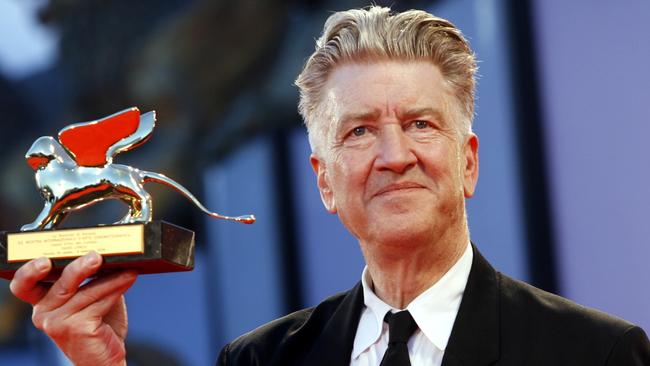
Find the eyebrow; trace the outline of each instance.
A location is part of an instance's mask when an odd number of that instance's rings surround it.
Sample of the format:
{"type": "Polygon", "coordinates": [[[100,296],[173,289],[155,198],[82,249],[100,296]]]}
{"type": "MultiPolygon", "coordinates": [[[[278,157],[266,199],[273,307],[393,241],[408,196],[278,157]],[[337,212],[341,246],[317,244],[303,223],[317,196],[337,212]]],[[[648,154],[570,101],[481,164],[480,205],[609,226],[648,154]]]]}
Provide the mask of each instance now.
{"type": "Polygon", "coordinates": [[[365,111],[357,113],[351,112],[353,113],[346,113],[341,116],[338,120],[338,125],[343,125],[346,123],[353,121],[365,121],[374,120],[378,119],[381,113],[380,109],[372,109],[374,110],[365,111]]]}
{"type": "Polygon", "coordinates": [[[438,109],[434,108],[426,107],[421,108],[417,108],[409,109],[398,111],[397,116],[400,120],[405,120],[415,118],[422,116],[431,116],[440,122],[445,122],[444,114],[438,109]]]}

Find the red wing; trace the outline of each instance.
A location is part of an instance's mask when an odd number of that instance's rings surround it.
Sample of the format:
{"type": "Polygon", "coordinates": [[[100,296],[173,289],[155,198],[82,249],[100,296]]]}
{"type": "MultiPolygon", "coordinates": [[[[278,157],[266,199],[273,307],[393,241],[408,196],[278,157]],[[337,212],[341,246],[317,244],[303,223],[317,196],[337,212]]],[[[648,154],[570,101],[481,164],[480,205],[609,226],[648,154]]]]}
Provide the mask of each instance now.
{"type": "Polygon", "coordinates": [[[71,125],[62,130],[59,134],[59,140],[75,159],[78,165],[83,166],[101,166],[107,164],[107,158],[106,154],[108,149],[117,142],[131,135],[137,131],[140,121],[140,111],[136,108],[131,108],[99,120],[71,125]]]}

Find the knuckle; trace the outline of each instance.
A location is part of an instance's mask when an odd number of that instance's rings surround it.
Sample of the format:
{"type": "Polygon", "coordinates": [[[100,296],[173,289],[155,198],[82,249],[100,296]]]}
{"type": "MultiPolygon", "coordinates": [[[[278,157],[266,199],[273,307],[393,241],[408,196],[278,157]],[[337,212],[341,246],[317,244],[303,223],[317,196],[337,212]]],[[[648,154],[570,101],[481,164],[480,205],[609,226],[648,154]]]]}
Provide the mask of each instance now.
{"type": "Polygon", "coordinates": [[[10,290],[13,294],[17,296],[21,294],[24,290],[25,284],[27,281],[24,268],[26,267],[24,266],[23,266],[15,273],[13,278],[10,282],[10,290]]]}
{"type": "Polygon", "coordinates": [[[54,340],[88,338],[97,337],[93,330],[92,323],[89,319],[83,319],[73,316],[64,316],[51,312],[41,312],[35,309],[32,315],[32,321],[36,328],[40,330],[54,340]]]}
{"type": "Polygon", "coordinates": [[[54,337],[55,330],[53,329],[54,327],[50,319],[45,319],[44,321],[43,319],[41,326],[41,330],[46,334],[51,337],[54,337]]]}
{"type": "Polygon", "coordinates": [[[56,317],[50,316],[45,316],[42,322],[42,326],[41,330],[49,336],[54,339],[61,338],[66,332],[65,327],[64,329],[65,324],[61,323],[56,317]]]}
{"type": "Polygon", "coordinates": [[[14,296],[19,296],[20,292],[20,285],[16,278],[15,278],[10,282],[9,287],[9,288],[12,294],[16,295],[14,296]]]}
{"type": "Polygon", "coordinates": [[[56,290],[56,295],[59,297],[67,297],[71,292],[72,291],[68,284],[64,283],[60,283],[56,290]]]}
{"type": "Polygon", "coordinates": [[[42,330],[43,330],[44,316],[42,312],[41,313],[36,305],[33,309],[31,318],[34,325],[37,329],[42,330]]]}
{"type": "Polygon", "coordinates": [[[53,339],[60,338],[62,334],[64,334],[68,331],[65,329],[66,323],[60,320],[60,317],[50,312],[45,312],[41,311],[37,306],[35,306],[32,315],[32,321],[35,327],[43,332],[53,339]]]}

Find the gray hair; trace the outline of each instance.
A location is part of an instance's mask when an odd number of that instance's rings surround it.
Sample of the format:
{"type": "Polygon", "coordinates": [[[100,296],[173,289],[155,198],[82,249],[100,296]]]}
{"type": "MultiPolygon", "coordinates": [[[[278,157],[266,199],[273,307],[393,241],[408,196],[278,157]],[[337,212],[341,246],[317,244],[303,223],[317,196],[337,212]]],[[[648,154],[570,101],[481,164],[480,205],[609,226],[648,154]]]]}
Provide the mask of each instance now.
{"type": "Polygon", "coordinates": [[[387,59],[392,60],[427,60],[439,67],[445,81],[456,100],[461,117],[460,128],[463,134],[470,132],[474,113],[475,76],[477,69],[475,57],[461,31],[448,21],[419,10],[411,10],[400,13],[394,13],[387,7],[372,6],[366,9],[353,9],[332,14],[325,23],[322,36],[317,40],[314,53],[310,56],[295,83],[300,90],[299,112],[303,118],[309,132],[309,140],[313,151],[319,154],[320,144],[325,133],[325,123],[317,123],[318,118],[323,118],[323,89],[331,72],[340,64],[387,59]]]}

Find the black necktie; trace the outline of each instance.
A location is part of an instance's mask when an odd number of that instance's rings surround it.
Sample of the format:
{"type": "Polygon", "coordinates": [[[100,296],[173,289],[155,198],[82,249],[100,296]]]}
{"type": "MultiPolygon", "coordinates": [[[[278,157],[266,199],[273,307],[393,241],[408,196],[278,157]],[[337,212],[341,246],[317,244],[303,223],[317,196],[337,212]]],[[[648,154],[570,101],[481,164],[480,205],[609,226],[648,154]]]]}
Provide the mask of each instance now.
{"type": "Polygon", "coordinates": [[[380,366],[411,366],[407,345],[407,341],[417,328],[417,325],[410,313],[406,310],[395,313],[388,312],[384,320],[389,324],[389,344],[380,364],[380,366]]]}

